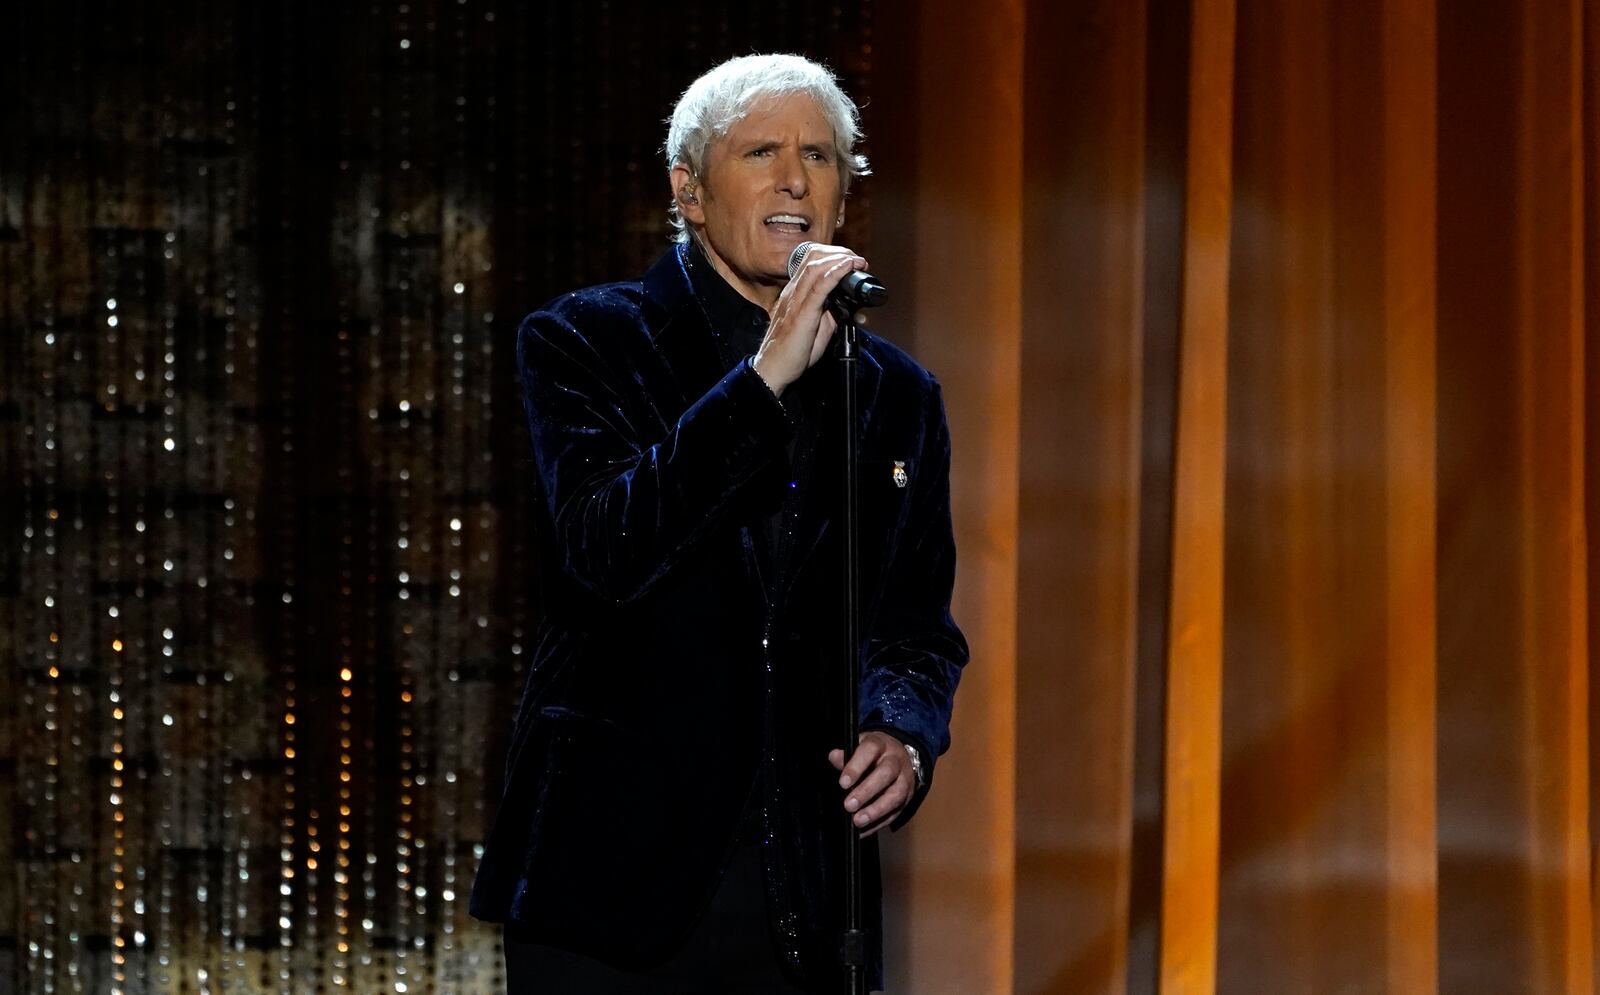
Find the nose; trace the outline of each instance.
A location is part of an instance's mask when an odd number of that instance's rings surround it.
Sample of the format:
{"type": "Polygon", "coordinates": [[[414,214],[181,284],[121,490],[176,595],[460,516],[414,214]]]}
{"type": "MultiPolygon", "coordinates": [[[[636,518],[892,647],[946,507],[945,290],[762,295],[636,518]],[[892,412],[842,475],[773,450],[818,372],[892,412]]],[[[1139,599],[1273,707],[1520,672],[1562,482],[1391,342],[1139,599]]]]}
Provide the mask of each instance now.
{"type": "Polygon", "coordinates": [[[788,194],[795,199],[804,199],[808,192],[808,178],[803,158],[797,149],[787,149],[780,153],[777,175],[777,190],[788,194]]]}

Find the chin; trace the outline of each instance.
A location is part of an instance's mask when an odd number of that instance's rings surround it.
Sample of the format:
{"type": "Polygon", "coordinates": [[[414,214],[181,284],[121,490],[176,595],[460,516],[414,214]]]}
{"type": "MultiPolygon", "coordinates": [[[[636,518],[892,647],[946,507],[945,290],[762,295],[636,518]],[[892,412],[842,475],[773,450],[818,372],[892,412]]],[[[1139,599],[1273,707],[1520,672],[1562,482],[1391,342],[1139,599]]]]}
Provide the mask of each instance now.
{"type": "Polygon", "coordinates": [[[762,260],[765,268],[781,273],[783,281],[788,279],[788,260],[795,246],[809,240],[805,238],[787,238],[773,242],[769,242],[769,248],[762,260]]]}

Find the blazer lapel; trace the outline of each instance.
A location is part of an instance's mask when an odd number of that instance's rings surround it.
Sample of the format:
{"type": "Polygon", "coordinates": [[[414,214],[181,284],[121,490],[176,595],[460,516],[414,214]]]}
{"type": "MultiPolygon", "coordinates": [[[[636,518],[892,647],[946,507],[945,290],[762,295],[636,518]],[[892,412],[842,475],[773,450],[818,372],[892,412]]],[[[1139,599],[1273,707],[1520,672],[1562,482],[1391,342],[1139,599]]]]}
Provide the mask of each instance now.
{"type": "Polygon", "coordinates": [[[694,293],[682,260],[683,247],[679,245],[666,252],[647,272],[641,281],[644,295],[657,309],[650,322],[655,346],[678,388],[678,409],[669,415],[662,412],[668,427],[685,410],[729,372],[722,367],[712,327],[694,293]]]}
{"type": "MultiPolygon", "coordinates": [[[[684,245],[676,245],[662,256],[641,279],[643,294],[652,307],[648,319],[656,351],[678,391],[669,408],[666,397],[656,407],[664,430],[670,430],[680,416],[729,372],[723,365],[714,329],[695,293],[683,261],[684,245]]],[[[764,540],[749,527],[739,528],[745,571],[765,598],[769,594],[755,546],[764,540]]]]}

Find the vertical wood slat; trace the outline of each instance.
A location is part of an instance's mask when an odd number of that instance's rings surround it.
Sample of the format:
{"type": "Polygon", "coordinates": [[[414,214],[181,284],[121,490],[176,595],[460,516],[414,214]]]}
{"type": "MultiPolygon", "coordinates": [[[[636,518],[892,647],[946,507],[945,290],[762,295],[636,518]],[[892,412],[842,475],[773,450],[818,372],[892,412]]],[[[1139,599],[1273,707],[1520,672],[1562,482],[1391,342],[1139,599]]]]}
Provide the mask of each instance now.
{"type": "MultiPolygon", "coordinates": [[[[1590,602],[1586,623],[1588,642],[1590,685],[1589,719],[1590,799],[1589,805],[1591,833],[1600,825],[1600,803],[1593,786],[1600,741],[1593,733],[1600,718],[1594,679],[1600,660],[1600,613],[1591,604],[1600,587],[1600,455],[1594,448],[1600,440],[1600,276],[1593,271],[1600,262],[1600,3],[1588,0],[1581,6],[1583,54],[1581,62],[1583,214],[1582,268],[1585,360],[1583,397],[1587,399],[1584,426],[1586,461],[1584,474],[1587,570],[1584,577],[1590,602]]],[[[1595,891],[1600,882],[1594,873],[1596,850],[1591,844],[1591,911],[1600,900],[1595,891]]],[[[1590,949],[1600,948],[1600,916],[1591,914],[1590,949]]]]}
{"type": "Polygon", "coordinates": [[[1024,190],[1017,637],[1018,763],[1015,963],[1017,991],[1106,991],[1124,988],[1131,860],[1134,678],[1138,552],[1143,281],[1146,3],[1094,0],[1078,4],[1029,4],[1024,77],[1024,190]]]}
{"type": "Polygon", "coordinates": [[[1572,62],[1572,131],[1576,157],[1572,167],[1571,297],[1572,361],[1568,374],[1572,409],[1568,420],[1573,437],[1569,473],[1575,492],[1569,515],[1580,538],[1568,544],[1572,612],[1570,665],[1575,685],[1583,687],[1583,696],[1568,707],[1569,745],[1574,765],[1581,765],[1581,777],[1574,777],[1568,811],[1570,860],[1583,871],[1574,882],[1573,902],[1578,907],[1569,926],[1569,944],[1584,955],[1572,980],[1592,992],[1597,984],[1594,893],[1595,859],[1591,841],[1596,827],[1589,817],[1595,774],[1591,761],[1596,733],[1589,721],[1595,689],[1593,664],[1600,656],[1592,634],[1595,588],[1590,531],[1600,526],[1590,517],[1594,435],[1590,432],[1595,395],[1589,392],[1588,371],[1593,361],[1596,289],[1595,264],[1600,261],[1591,240],[1596,182],[1595,122],[1600,119],[1600,108],[1593,103],[1600,94],[1600,63],[1594,42],[1600,38],[1600,12],[1592,0],[1573,0],[1571,16],[1572,62]]]}
{"type": "Polygon", "coordinates": [[[1435,734],[1436,620],[1435,418],[1436,278],[1436,41],[1434,0],[1387,0],[1383,9],[1384,289],[1386,401],[1387,694],[1387,789],[1386,972],[1388,991],[1424,994],[1438,990],[1435,734]]]}
{"type": "Polygon", "coordinates": [[[1585,251],[1587,166],[1585,89],[1587,85],[1586,0],[1571,0],[1564,29],[1554,32],[1565,55],[1568,109],[1566,130],[1572,153],[1567,165],[1569,224],[1567,235],[1568,270],[1565,302],[1569,340],[1565,373],[1567,406],[1565,418],[1569,438],[1563,475],[1569,492],[1557,548],[1564,557],[1567,588],[1565,631],[1568,698],[1562,705],[1566,717],[1561,744],[1567,759],[1564,856],[1569,872],[1565,898],[1568,990],[1595,991],[1596,979],[1592,882],[1594,873],[1589,812],[1593,775],[1589,762],[1593,732],[1588,723],[1592,687],[1588,636],[1591,589],[1588,584],[1587,501],[1587,404],[1586,277],[1592,264],[1585,251]]]}
{"type": "Polygon", "coordinates": [[[1509,553],[1522,518],[1512,485],[1518,473],[1505,436],[1515,414],[1504,354],[1516,323],[1508,299],[1509,253],[1490,238],[1513,230],[1515,211],[1504,177],[1515,175],[1513,102],[1499,95],[1514,91],[1515,68],[1507,38],[1516,36],[1509,4],[1483,4],[1438,19],[1437,311],[1439,328],[1448,331],[1437,352],[1437,749],[1438,946],[1440,990],[1447,993],[1515,989],[1532,979],[1526,924],[1529,915],[1517,872],[1526,861],[1515,792],[1524,735],[1514,707],[1521,695],[1514,635],[1520,621],[1509,553]]]}
{"type": "Polygon", "coordinates": [[[1439,326],[1452,334],[1440,343],[1438,793],[1440,976],[1443,990],[1592,990],[1593,939],[1589,847],[1589,662],[1584,524],[1584,395],[1582,211],[1582,0],[1544,4],[1493,3],[1440,19],[1439,326]]]}
{"type": "MultiPolygon", "coordinates": [[[[1600,3],[1588,0],[1580,7],[1582,45],[1580,94],[1582,122],[1583,236],[1581,246],[1582,299],[1585,354],[1583,396],[1586,400],[1583,425],[1586,453],[1584,476],[1584,508],[1587,566],[1584,577],[1590,602],[1600,590],[1600,454],[1593,449],[1600,438],[1600,276],[1593,271],[1600,262],[1600,3]]],[[[1594,790],[1594,774],[1600,741],[1593,733],[1600,720],[1600,702],[1596,701],[1594,676],[1600,663],[1600,611],[1586,605],[1590,681],[1589,722],[1590,797],[1589,806],[1591,831],[1600,826],[1600,801],[1594,790]]],[[[1591,843],[1591,910],[1600,898],[1595,892],[1600,883],[1593,870],[1596,853],[1591,843]]],[[[1591,914],[1590,947],[1600,946],[1600,918],[1591,914]]]]}
{"type": "Polygon", "coordinates": [[[1165,726],[1172,572],[1173,494],[1185,251],[1185,201],[1189,156],[1188,145],[1191,38],[1190,0],[1157,0],[1151,5],[1146,34],[1144,232],[1141,326],[1132,331],[1141,338],[1141,403],[1138,447],[1140,460],[1132,804],[1126,987],[1127,995],[1146,995],[1159,989],[1165,772],[1165,726]]]}
{"type": "Polygon", "coordinates": [[[1588,683],[1583,504],[1583,351],[1582,0],[1523,7],[1519,114],[1519,235],[1517,248],[1520,433],[1524,524],[1521,533],[1524,668],[1529,689],[1525,715],[1532,940],[1535,982],[1570,991],[1594,990],[1589,856],[1588,683]]]}
{"type": "Polygon", "coordinates": [[[1220,779],[1223,553],[1226,438],[1228,293],[1232,186],[1232,129],[1235,8],[1233,0],[1195,0],[1193,7],[1183,310],[1181,323],[1166,736],[1166,804],[1161,949],[1161,988],[1165,993],[1206,993],[1215,987],[1220,779]]]}
{"type": "Polygon", "coordinates": [[[935,789],[909,829],[885,840],[888,991],[956,992],[1009,990],[1012,978],[1015,846],[1018,424],[1020,349],[1023,0],[1004,0],[981,9],[947,0],[890,4],[879,9],[880,20],[897,25],[897,45],[879,46],[894,75],[881,81],[876,106],[869,106],[875,165],[881,176],[907,175],[914,185],[874,194],[873,268],[897,291],[880,318],[883,331],[910,349],[941,381],[952,437],[951,498],[959,560],[953,611],[969,640],[973,661],[962,680],[951,732],[953,748],[938,764],[935,789]],[[954,149],[974,149],[963,169],[950,168],[954,149]]]}

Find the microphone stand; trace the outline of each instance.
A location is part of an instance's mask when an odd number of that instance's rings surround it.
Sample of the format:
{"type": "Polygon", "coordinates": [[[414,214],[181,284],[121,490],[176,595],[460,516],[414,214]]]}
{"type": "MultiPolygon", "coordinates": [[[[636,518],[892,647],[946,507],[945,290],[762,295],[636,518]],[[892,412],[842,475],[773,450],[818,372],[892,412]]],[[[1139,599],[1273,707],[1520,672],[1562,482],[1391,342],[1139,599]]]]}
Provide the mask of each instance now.
{"type": "MultiPolygon", "coordinates": [[[[838,322],[840,386],[844,422],[842,520],[844,539],[843,592],[845,679],[845,758],[852,756],[858,743],[860,669],[857,474],[858,429],[856,379],[859,345],[853,310],[838,305],[831,310],[838,322]]],[[[845,812],[845,917],[840,943],[840,957],[848,995],[867,995],[866,937],[862,921],[861,838],[851,813],[845,812]]]]}

